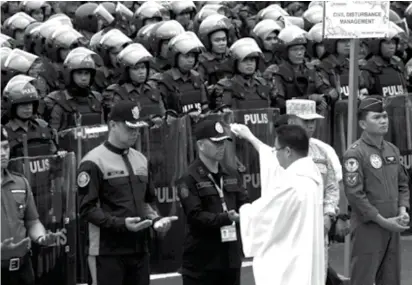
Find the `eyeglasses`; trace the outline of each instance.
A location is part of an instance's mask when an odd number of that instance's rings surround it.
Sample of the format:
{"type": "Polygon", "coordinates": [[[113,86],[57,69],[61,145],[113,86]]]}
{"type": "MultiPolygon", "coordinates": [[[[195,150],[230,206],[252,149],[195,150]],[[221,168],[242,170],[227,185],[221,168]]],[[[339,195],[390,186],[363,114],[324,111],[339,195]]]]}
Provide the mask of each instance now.
{"type": "Polygon", "coordinates": [[[273,147],[273,150],[276,151],[276,152],[286,148],[286,146],[282,147],[279,148],[273,147]]]}

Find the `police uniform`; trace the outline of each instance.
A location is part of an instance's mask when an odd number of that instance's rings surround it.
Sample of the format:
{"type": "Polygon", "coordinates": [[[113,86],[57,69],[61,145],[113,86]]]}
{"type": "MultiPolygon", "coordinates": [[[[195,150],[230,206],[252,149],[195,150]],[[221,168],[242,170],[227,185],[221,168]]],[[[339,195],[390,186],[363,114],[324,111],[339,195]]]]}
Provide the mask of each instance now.
{"type": "Polygon", "coordinates": [[[275,94],[267,81],[257,73],[258,66],[262,52],[253,38],[244,38],[235,42],[230,49],[233,61],[235,66],[234,75],[230,78],[225,78],[219,81],[215,86],[211,104],[212,108],[215,109],[226,107],[236,110],[243,109],[254,109],[275,107],[275,94]],[[237,63],[248,57],[252,57],[256,59],[257,69],[252,75],[247,75],[240,72],[237,67],[237,63]]]}
{"type": "Polygon", "coordinates": [[[96,65],[92,56],[96,55],[93,51],[80,47],[71,51],[66,58],[64,62],[64,78],[67,89],[50,93],[44,100],[45,109],[42,113],[44,117],[49,123],[52,128],[59,131],[75,127],[79,125],[84,126],[96,125],[103,123],[104,115],[103,117],[102,97],[100,93],[90,90],[90,87],[93,83],[96,72],[96,65]],[[76,85],[73,81],[73,72],[77,70],[87,70],[91,72],[90,82],[88,87],[81,87],[76,85]]]}
{"type": "Polygon", "coordinates": [[[229,32],[233,27],[229,19],[223,15],[215,14],[216,15],[211,15],[204,19],[200,25],[198,34],[200,39],[205,47],[207,51],[203,53],[199,56],[199,62],[198,71],[203,80],[209,85],[216,84],[219,80],[232,75],[234,70],[233,67],[233,60],[229,53],[228,48],[225,53],[217,54],[212,51],[211,35],[222,30],[226,35],[226,40],[229,41],[229,32]]]}
{"type": "MultiPolygon", "coordinates": [[[[234,230],[236,238],[232,239],[225,238],[222,232],[228,226],[232,227],[233,223],[228,216],[227,211],[232,209],[238,211],[243,204],[248,202],[248,196],[246,191],[241,185],[241,181],[236,170],[228,168],[220,164],[218,174],[211,173],[199,157],[189,167],[187,172],[178,182],[180,200],[186,217],[187,229],[183,247],[183,258],[181,271],[184,285],[199,284],[240,284],[240,272],[242,256],[239,227],[234,230]]],[[[218,140],[224,140],[230,138],[225,135],[222,127],[218,121],[206,120],[198,123],[195,132],[197,139],[212,138],[218,140]]]]}
{"type": "Polygon", "coordinates": [[[35,78],[21,75],[17,75],[11,79],[5,88],[3,95],[4,103],[7,108],[8,115],[10,120],[5,126],[9,134],[10,152],[10,157],[20,157],[24,155],[23,146],[23,135],[26,135],[28,147],[28,152],[29,156],[34,156],[49,155],[55,153],[57,150],[56,144],[53,140],[53,132],[46,122],[40,119],[35,119],[35,117],[39,103],[39,97],[35,88],[32,84],[35,78]],[[33,114],[31,118],[25,119],[19,117],[16,110],[19,104],[32,104],[32,110],[33,114]]]}
{"type": "Polygon", "coordinates": [[[360,78],[360,89],[366,88],[370,95],[390,96],[403,95],[407,93],[407,74],[406,69],[401,59],[395,56],[388,58],[383,58],[381,51],[381,45],[384,40],[395,40],[398,47],[399,43],[399,30],[391,26],[386,39],[371,39],[369,45],[372,56],[365,65],[361,67],[360,78]]]}
{"type": "MultiPolygon", "coordinates": [[[[363,132],[360,139],[350,146],[344,155],[343,163],[344,183],[346,195],[352,210],[351,223],[352,230],[351,277],[351,284],[356,285],[389,284],[401,285],[400,268],[400,234],[389,231],[381,227],[373,221],[378,214],[388,218],[397,216],[399,207],[409,207],[409,195],[407,178],[401,166],[399,149],[391,143],[383,140],[381,145],[376,145],[368,133],[363,132]]],[[[382,100],[369,98],[362,101],[359,107],[360,111],[384,112],[382,100]]]]}
{"type": "MultiPolygon", "coordinates": [[[[154,190],[150,181],[150,174],[146,157],[141,153],[132,148],[126,149],[120,149],[107,141],[89,152],[82,160],[79,167],[77,182],[79,189],[80,212],[82,219],[88,223],[88,246],[89,266],[92,272],[96,272],[95,281],[100,285],[106,284],[111,285],[119,284],[124,285],[149,284],[149,255],[148,240],[149,234],[148,230],[133,232],[127,230],[125,223],[125,217],[137,217],[154,220],[159,217],[156,212],[146,206],[155,201],[154,190]]],[[[122,121],[130,127],[139,127],[142,123],[138,118],[138,110],[136,104],[130,101],[121,101],[112,108],[109,118],[114,121],[122,121]]]]}
{"type": "MultiPolygon", "coordinates": [[[[7,169],[1,170],[5,172],[1,182],[1,242],[7,239],[14,238],[13,243],[17,243],[27,237],[27,231],[25,223],[37,220],[39,217],[34,201],[33,195],[29,183],[23,175],[8,171],[7,169]]],[[[21,246],[11,251],[2,250],[1,257],[1,268],[2,266],[1,278],[2,284],[15,285],[30,285],[34,284],[34,275],[32,267],[31,258],[29,252],[29,247],[25,247],[21,246]]],[[[2,126],[1,140],[7,140],[7,133],[2,126]]]]}
{"type": "Polygon", "coordinates": [[[179,69],[177,61],[178,55],[183,53],[186,54],[191,52],[195,53],[197,58],[203,48],[202,44],[195,34],[191,32],[185,32],[176,36],[169,41],[169,59],[173,67],[162,74],[158,73],[151,77],[151,81],[154,81],[156,88],[152,90],[158,98],[162,98],[166,110],[170,110],[175,112],[180,115],[189,113],[195,111],[206,111],[208,107],[208,99],[206,87],[197,71],[191,70],[185,73],[182,73],[181,69],[179,69]]]}
{"type": "Polygon", "coordinates": [[[113,86],[109,86],[113,89],[113,96],[111,104],[112,106],[121,100],[129,100],[138,103],[140,107],[140,116],[146,119],[150,119],[158,116],[162,117],[165,112],[161,98],[156,97],[155,93],[150,91],[156,87],[149,85],[153,82],[148,82],[150,70],[150,62],[153,57],[141,44],[134,43],[122,50],[117,57],[118,62],[121,69],[122,77],[121,81],[113,86]],[[140,83],[133,81],[130,75],[130,70],[134,68],[136,65],[144,63],[146,70],[146,77],[144,82],[140,83]]]}

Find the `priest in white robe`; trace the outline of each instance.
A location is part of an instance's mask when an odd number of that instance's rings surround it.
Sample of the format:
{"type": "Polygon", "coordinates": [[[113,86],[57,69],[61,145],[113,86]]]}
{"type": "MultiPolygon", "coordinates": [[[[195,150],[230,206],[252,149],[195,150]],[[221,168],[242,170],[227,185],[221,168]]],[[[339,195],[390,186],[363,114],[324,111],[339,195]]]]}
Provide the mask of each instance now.
{"type": "Polygon", "coordinates": [[[246,204],[240,208],[240,225],[244,252],[247,257],[253,257],[253,270],[256,285],[325,285],[324,234],[323,209],[323,187],[322,176],[312,158],[308,157],[309,139],[304,129],[295,125],[289,125],[278,128],[274,148],[265,145],[252,134],[247,126],[235,124],[230,127],[236,135],[249,141],[259,153],[261,168],[262,196],[251,204],[246,204]]]}

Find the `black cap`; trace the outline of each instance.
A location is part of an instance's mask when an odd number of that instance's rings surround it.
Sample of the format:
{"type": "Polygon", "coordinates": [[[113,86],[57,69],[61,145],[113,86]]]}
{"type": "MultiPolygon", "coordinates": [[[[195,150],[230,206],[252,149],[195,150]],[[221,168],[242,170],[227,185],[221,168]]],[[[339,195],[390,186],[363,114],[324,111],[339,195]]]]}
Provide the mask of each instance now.
{"type": "Polygon", "coordinates": [[[113,106],[109,115],[109,119],[118,122],[124,122],[128,127],[132,128],[136,128],[140,127],[147,126],[147,123],[140,119],[140,111],[139,107],[135,102],[127,100],[122,100],[117,103],[113,106]]]}
{"type": "Polygon", "coordinates": [[[206,119],[197,123],[197,124],[194,131],[195,136],[197,140],[205,139],[209,139],[213,141],[232,140],[230,136],[226,133],[221,122],[217,120],[207,119],[206,119]]]}
{"type": "Polygon", "coordinates": [[[287,114],[283,114],[278,117],[274,123],[274,127],[277,128],[281,126],[288,125],[288,123],[290,116],[287,114]]]}
{"type": "Polygon", "coordinates": [[[383,98],[378,96],[373,96],[375,97],[368,97],[360,101],[360,103],[358,109],[359,112],[364,111],[369,111],[374,112],[381,113],[385,111],[384,106],[383,98]]]}
{"type": "Polygon", "coordinates": [[[8,134],[4,126],[2,124],[1,127],[1,141],[5,141],[8,140],[8,134]]]}

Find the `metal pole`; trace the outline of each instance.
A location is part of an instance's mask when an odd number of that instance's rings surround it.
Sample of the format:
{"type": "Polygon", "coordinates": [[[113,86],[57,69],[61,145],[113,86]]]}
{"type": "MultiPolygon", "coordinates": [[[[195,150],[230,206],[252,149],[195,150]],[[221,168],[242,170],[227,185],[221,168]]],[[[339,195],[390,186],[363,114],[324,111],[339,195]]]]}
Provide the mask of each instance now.
{"type": "MultiPolygon", "coordinates": [[[[348,129],[347,146],[349,147],[357,138],[357,101],[359,89],[359,85],[358,81],[359,73],[358,59],[359,49],[359,39],[351,39],[350,58],[349,83],[348,115],[348,129]]],[[[350,276],[350,235],[345,237],[344,264],[344,272],[345,276],[350,276]]]]}

